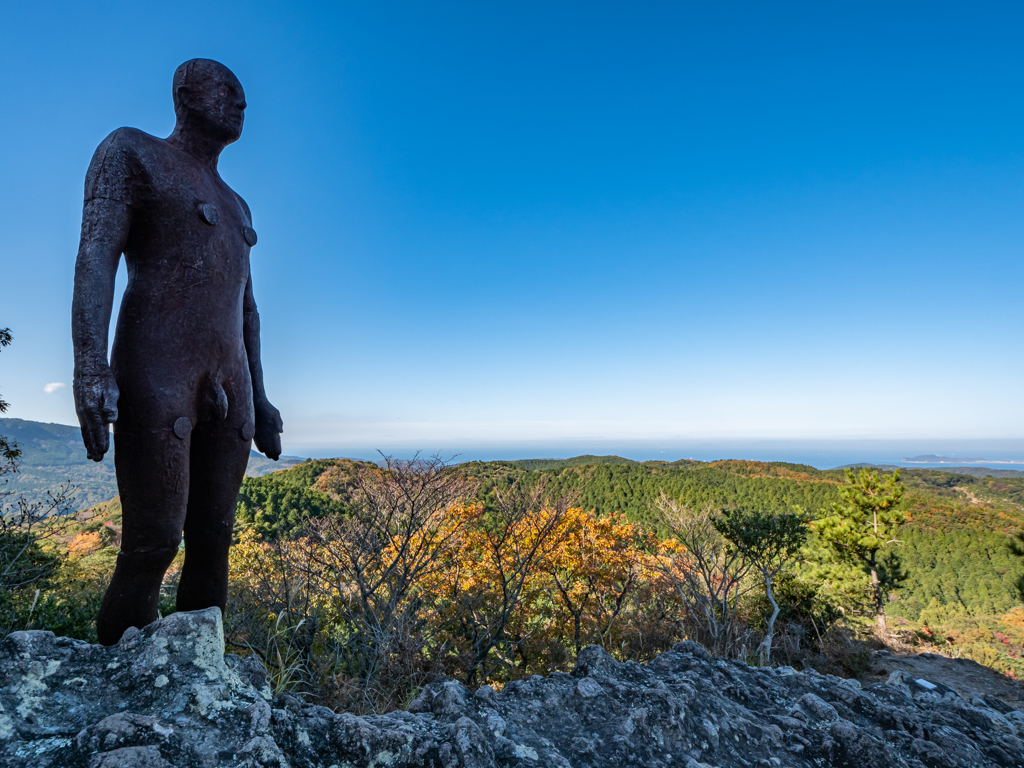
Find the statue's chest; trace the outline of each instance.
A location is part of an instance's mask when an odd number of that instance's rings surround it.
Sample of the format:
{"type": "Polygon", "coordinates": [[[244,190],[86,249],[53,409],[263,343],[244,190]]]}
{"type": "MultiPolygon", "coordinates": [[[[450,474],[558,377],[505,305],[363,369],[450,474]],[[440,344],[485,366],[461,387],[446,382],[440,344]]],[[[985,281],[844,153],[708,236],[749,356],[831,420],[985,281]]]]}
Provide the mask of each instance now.
{"type": "Polygon", "coordinates": [[[243,203],[221,180],[205,169],[193,164],[169,163],[152,175],[144,218],[150,247],[160,250],[166,260],[177,263],[178,269],[189,271],[193,277],[206,276],[213,272],[229,279],[235,275],[248,277],[248,251],[256,242],[256,235],[243,203]]]}

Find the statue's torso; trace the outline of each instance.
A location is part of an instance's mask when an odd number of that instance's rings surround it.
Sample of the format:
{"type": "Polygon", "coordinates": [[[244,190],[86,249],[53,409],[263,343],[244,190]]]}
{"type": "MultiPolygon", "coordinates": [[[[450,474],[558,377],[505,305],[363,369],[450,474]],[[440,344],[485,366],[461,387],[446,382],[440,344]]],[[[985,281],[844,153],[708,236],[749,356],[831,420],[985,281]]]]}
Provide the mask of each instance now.
{"type": "Polygon", "coordinates": [[[243,302],[249,274],[249,249],[256,239],[246,205],[215,172],[189,153],[166,141],[132,129],[119,129],[101,145],[86,182],[86,195],[121,200],[131,207],[131,224],[124,252],[129,277],[119,314],[111,362],[121,387],[144,386],[191,394],[203,379],[249,381],[243,336],[243,302]]]}

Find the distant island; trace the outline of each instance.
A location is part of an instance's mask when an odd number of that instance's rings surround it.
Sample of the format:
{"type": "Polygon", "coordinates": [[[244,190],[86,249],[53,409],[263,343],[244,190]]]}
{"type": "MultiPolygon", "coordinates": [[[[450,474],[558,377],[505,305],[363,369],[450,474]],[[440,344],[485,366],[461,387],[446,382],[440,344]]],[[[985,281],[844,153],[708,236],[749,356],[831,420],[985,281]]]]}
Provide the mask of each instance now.
{"type": "Polygon", "coordinates": [[[907,463],[934,464],[973,464],[978,463],[1001,464],[1024,464],[1024,461],[1008,460],[1004,461],[1000,460],[992,460],[981,458],[964,458],[948,457],[936,455],[922,455],[910,458],[902,458],[900,462],[907,463]]]}

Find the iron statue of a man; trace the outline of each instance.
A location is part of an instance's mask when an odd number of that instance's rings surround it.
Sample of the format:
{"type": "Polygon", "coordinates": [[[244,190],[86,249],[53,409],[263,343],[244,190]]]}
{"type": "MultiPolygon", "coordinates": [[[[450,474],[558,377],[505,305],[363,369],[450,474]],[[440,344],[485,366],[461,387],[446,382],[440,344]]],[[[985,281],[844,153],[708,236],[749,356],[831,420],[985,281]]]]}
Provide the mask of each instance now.
{"type": "Polygon", "coordinates": [[[113,424],[116,473],[123,513],[122,541],[114,574],[96,622],[100,643],[115,644],[129,626],[141,627],[157,619],[160,586],[185,534],[185,558],[177,592],[178,610],[225,607],[235,504],[253,439],[258,449],[272,459],[280,457],[281,416],[264,394],[258,315],[250,276],[249,251],[257,243],[248,206],[218,175],[220,151],[240,137],[246,105],[243,89],[232,72],[217,62],[196,58],[179,66],[173,77],[174,131],[164,140],[130,128],[117,129],[98,147],[87,173],[81,239],[76,266],[72,318],[75,361],[74,396],[88,457],[99,462],[109,447],[108,424],[113,424]],[[108,364],[107,344],[117,266],[123,253],[128,277],[108,364]]]}

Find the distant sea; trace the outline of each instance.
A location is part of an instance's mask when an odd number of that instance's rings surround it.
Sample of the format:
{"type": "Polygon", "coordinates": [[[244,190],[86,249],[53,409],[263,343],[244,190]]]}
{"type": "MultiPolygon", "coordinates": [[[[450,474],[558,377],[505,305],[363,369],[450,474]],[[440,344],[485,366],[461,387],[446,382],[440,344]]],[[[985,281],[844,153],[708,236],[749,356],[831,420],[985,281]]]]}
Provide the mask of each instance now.
{"type": "MultiPolygon", "coordinates": [[[[598,455],[615,455],[638,461],[657,460],[670,462],[682,459],[709,461],[735,459],[802,464],[822,469],[861,463],[899,466],[909,468],[949,468],[960,465],[956,463],[906,463],[901,459],[925,455],[933,455],[955,459],[959,456],[987,461],[962,464],[967,466],[1024,471],[1024,440],[860,440],[680,440],[660,442],[626,441],[578,441],[481,445],[477,442],[459,445],[457,441],[445,441],[453,444],[421,447],[421,455],[434,454],[459,462],[476,460],[485,461],[545,458],[568,458],[585,454],[598,455]]],[[[376,449],[366,445],[310,446],[285,446],[288,453],[317,458],[342,456],[380,461],[381,455],[376,451],[399,458],[409,458],[417,450],[406,446],[380,446],[376,449]]]]}

